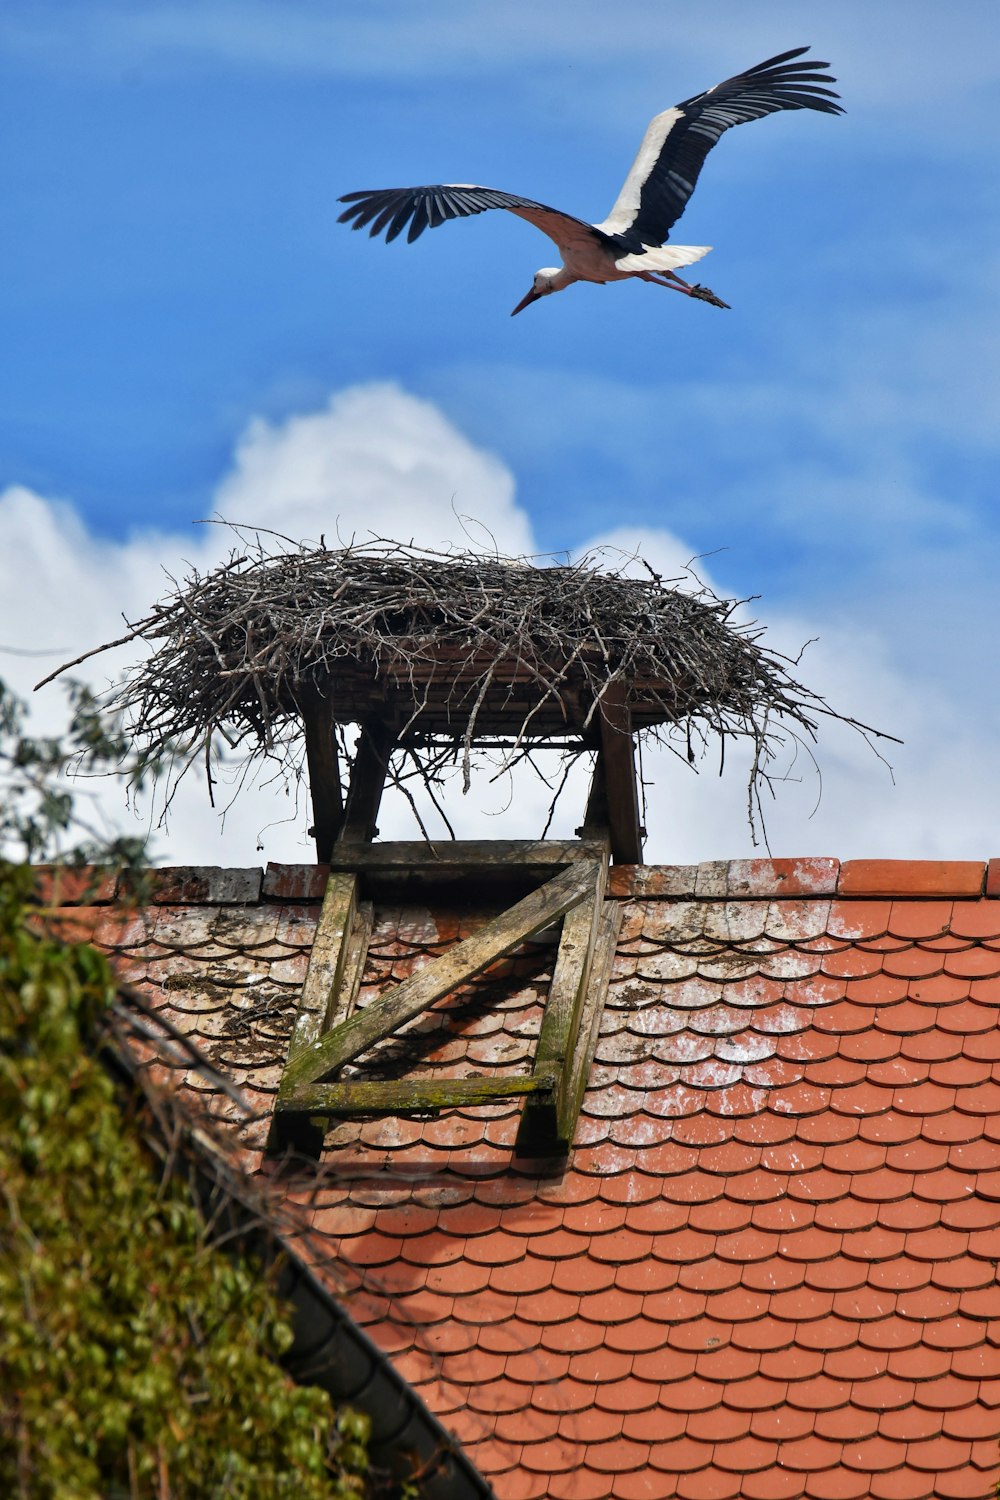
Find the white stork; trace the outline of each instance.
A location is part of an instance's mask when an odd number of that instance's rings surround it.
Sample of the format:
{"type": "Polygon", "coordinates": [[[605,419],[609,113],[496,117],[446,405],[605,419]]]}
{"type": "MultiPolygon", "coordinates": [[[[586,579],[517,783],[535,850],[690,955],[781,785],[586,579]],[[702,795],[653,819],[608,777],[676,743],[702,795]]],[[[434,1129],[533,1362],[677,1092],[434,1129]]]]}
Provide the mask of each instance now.
{"type": "Polygon", "coordinates": [[[603,284],[634,277],[669,287],[722,308],[729,306],[704,287],[683,282],[674,269],[700,260],[712,247],[666,245],[669,231],[682,215],[708,153],[728,128],[779,111],[806,108],[830,114],[843,114],[836,92],[822,85],[834,82],[826,62],[793,63],[809,50],[805,47],[784,52],[657,115],[649,124],[636,157],[609,216],[596,225],[523,197],[482,186],[451,184],[356,192],[337,200],[350,205],[338,218],[356,229],[369,225],[371,237],[384,232],[389,243],[409,224],[408,243],[443,221],[503,208],[533,224],[555,242],[564,262],[559,268],[544,267],[535,274],[532,288],[513,310],[512,317],[536,300],[580,280],[603,284]]]}

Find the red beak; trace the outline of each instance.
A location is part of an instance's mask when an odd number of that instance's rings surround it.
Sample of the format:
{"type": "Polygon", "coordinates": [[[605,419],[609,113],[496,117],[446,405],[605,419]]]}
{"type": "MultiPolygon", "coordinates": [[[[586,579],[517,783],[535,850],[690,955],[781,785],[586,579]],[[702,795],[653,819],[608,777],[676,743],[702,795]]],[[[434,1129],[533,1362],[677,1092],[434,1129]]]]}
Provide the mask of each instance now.
{"type": "Polygon", "coordinates": [[[511,316],[516,315],[533,302],[539,299],[541,294],[532,288],[513,310],[511,316]]]}

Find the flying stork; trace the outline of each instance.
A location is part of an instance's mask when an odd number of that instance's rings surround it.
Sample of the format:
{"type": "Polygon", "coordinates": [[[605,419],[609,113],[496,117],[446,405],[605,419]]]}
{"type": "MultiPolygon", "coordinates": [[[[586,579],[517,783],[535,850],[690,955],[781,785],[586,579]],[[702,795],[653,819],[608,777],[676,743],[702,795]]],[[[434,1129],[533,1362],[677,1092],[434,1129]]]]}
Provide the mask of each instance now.
{"type": "Polygon", "coordinates": [[[369,225],[371,237],[384,232],[389,243],[409,224],[408,242],[449,219],[475,215],[490,209],[505,209],[535,225],[556,244],[564,264],[539,270],[528,293],[513,310],[512,317],[540,298],[582,280],[602,284],[635,276],[724,308],[728,306],[706,287],[687,284],[674,271],[702,259],[712,247],[667,245],[669,231],[683,213],[708,153],[728,128],[780,111],[807,108],[830,114],[843,114],[836,92],[822,85],[835,82],[825,62],[794,63],[809,50],[804,47],[784,52],[658,114],[648,125],[637,155],[609,216],[599,224],[592,224],[532,200],[488,187],[460,184],[434,185],[349,193],[337,200],[350,205],[338,218],[356,230],[369,225]]]}

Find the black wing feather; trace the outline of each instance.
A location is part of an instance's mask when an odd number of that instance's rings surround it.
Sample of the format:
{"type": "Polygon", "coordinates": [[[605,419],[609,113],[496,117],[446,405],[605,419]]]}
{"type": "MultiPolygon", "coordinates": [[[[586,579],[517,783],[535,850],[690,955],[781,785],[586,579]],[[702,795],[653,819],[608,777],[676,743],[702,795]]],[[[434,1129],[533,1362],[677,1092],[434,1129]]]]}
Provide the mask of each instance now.
{"type": "Polygon", "coordinates": [[[476,186],[434,185],[350,193],[337,200],[350,206],[339,215],[338,222],[350,223],[354,230],[370,225],[369,234],[375,236],[385,231],[386,242],[392,241],[409,223],[408,242],[414,242],[427,227],[433,228],[451,219],[475,215],[488,210],[526,208],[544,211],[547,207],[532,200],[498,190],[476,186]]]}
{"type": "Polygon", "coordinates": [[[670,229],[684,211],[708,153],[728,128],[780,111],[806,108],[829,114],[843,114],[837,94],[825,85],[836,81],[826,70],[830,64],[812,59],[801,67],[791,61],[809,51],[806,46],[779,54],[675,106],[683,113],[670,129],[659,157],[641,189],[637,214],[622,238],[639,246],[664,244],[670,229]]]}

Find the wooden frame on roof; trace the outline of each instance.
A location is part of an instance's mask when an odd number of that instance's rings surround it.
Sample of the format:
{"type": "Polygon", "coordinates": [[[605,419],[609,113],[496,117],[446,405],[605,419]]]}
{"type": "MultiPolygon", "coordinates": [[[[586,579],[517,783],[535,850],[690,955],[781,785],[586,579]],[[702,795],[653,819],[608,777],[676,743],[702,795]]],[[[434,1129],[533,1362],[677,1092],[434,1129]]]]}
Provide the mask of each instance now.
{"type": "Polygon", "coordinates": [[[485,1104],[501,1098],[526,1097],[516,1150],[523,1156],[559,1156],[570,1148],[591,1063],[620,920],[620,907],[604,901],[609,852],[600,841],[541,842],[335,845],[329,880],[274,1113],[270,1149],[294,1148],[316,1156],[321,1148],[325,1123],[330,1117],[399,1114],[485,1104]],[[560,941],[532,1069],[528,1074],[503,1078],[477,1076],[388,1080],[333,1077],[345,1066],[557,920],[563,922],[560,941]],[[529,882],[535,887],[473,934],[359,1011],[356,1004],[372,921],[371,902],[360,895],[362,883],[372,895],[404,879],[431,883],[459,879],[472,868],[504,881],[529,882]]]}

